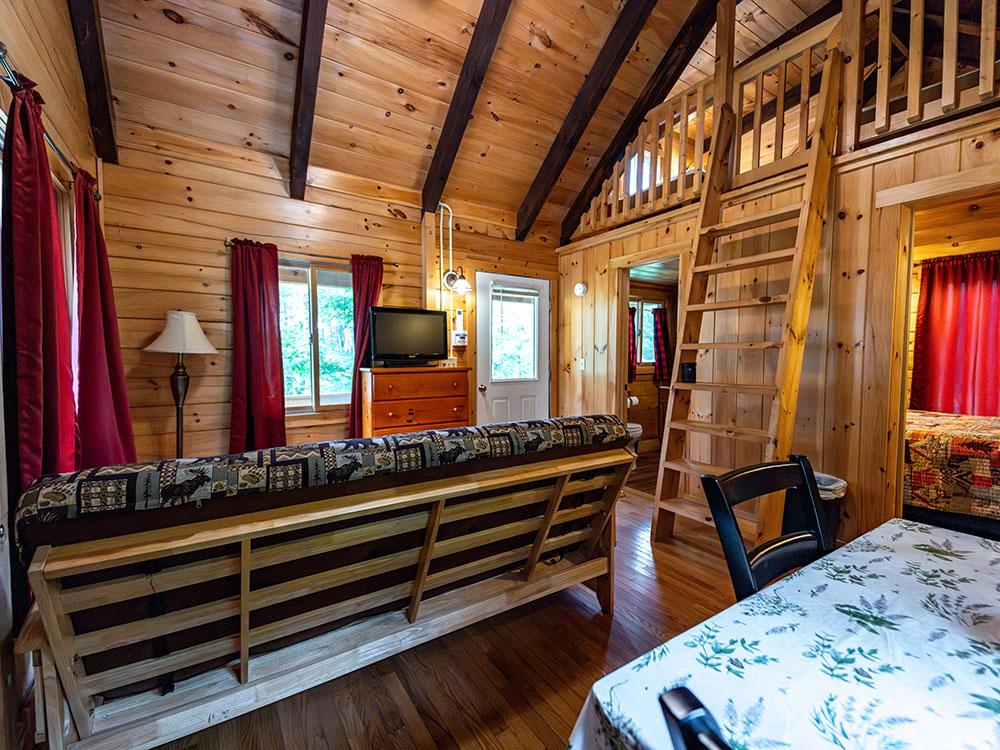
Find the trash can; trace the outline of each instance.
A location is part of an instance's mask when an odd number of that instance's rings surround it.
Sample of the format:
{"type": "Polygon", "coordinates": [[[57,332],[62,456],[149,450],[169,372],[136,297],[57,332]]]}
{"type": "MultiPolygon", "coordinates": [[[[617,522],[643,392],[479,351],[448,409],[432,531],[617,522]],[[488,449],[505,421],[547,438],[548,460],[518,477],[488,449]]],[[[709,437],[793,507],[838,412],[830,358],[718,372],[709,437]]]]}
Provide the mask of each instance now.
{"type": "MultiPolygon", "coordinates": [[[[841,506],[849,484],[844,480],[831,475],[819,472],[814,472],[821,500],[820,511],[824,516],[833,539],[837,538],[839,529],[841,506]]],[[[782,533],[792,533],[806,528],[806,522],[797,503],[785,502],[782,533]]]]}

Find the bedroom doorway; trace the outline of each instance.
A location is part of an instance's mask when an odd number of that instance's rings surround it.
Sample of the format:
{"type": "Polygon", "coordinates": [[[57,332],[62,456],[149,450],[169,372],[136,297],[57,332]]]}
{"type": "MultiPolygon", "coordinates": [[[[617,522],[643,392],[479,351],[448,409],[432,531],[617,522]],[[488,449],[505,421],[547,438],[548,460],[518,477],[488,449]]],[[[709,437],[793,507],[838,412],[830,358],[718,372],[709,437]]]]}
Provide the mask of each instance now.
{"type": "Polygon", "coordinates": [[[549,414],[550,368],[550,284],[548,280],[489,273],[476,273],[477,316],[476,321],[477,424],[548,418],[549,414]]]}
{"type": "Polygon", "coordinates": [[[903,387],[902,515],[907,518],[1000,539],[1000,473],[995,456],[1000,455],[1000,186],[994,185],[970,195],[945,197],[911,207],[913,236],[907,300],[905,377],[903,387]]]}

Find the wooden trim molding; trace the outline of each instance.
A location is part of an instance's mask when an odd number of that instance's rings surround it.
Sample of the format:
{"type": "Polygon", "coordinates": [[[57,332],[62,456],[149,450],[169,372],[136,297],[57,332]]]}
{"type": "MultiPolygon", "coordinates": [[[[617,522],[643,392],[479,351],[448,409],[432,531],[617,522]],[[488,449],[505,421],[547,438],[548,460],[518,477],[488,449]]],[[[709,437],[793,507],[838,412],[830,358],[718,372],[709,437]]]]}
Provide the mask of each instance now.
{"type": "Polygon", "coordinates": [[[980,195],[984,192],[1000,188],[1000,162],[962,171],[886,189],[877,192],[875,198],[875,208],[883,208],[895,205],[904,205],[918,209],[922,204],[943,199],[960,199],[964,197],[980,195]]]}

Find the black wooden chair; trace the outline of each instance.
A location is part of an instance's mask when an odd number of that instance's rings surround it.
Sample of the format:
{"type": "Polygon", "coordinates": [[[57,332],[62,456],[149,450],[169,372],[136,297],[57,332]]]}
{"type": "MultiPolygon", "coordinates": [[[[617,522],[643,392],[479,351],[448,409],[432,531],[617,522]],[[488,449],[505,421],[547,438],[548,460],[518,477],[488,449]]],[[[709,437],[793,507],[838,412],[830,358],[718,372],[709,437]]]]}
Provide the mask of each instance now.
{"type": "Polygon", "coordinates": [[[731,746],[723,740],[716,720],[700,701],[688,688],[678,687],[661,693],[659,698],[674,750],[731,750],[731,746]]]}
{"type": "Polygon", "coordinates": [[[737,599],[742,600],[778,578],[823,556],[833,550],[833,540],[824,515],[814,473],[807,458],[793,455],[786,461],[778,461],[738,469],[719,476],[702,475],[702,483],[719,535],[737,599]],[[782,536],[765,542],[748,552],[743,541],[734,510],[735,506],[746,501],[785,490],[785,505],[795,504],[785,515],[786,520],[791,516],[799,519],[795,529],[784,528],[782,536]]]}

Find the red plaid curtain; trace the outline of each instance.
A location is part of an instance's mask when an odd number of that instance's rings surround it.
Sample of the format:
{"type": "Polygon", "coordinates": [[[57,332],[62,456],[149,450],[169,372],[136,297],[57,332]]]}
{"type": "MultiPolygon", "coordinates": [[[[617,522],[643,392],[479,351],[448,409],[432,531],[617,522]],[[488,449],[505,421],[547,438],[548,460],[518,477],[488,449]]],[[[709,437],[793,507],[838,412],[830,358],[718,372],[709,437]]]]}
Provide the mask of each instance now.
{"type": "Polygon", "coordinates": [[[629,336],[628,369],[628,383],[634,382],[636,375],[638,360],[638,356],[636,334],[636,322],[637,308],[629,306],[629,336]]]}
{"type": "Polygon", "coordinates": [[[654,372],[654,379],[659,382],[670,382],[673,363],[673,352],[669,338],[669,329],[668,310],[663,307],[657,307],[652,312],[654,327],[654,351],[655,355],[654,372]]]}

